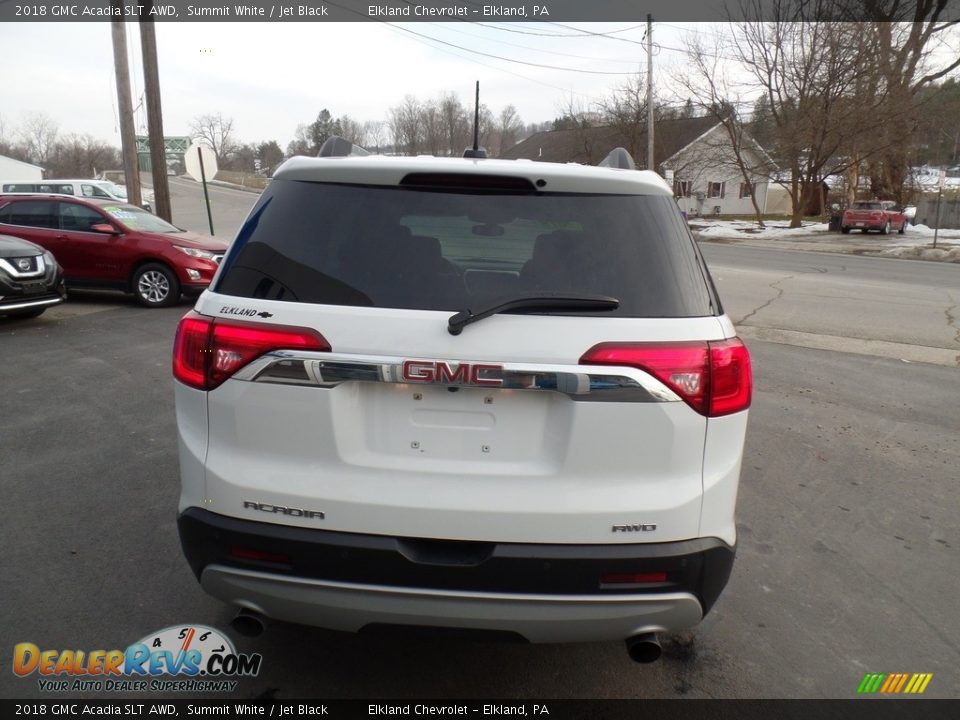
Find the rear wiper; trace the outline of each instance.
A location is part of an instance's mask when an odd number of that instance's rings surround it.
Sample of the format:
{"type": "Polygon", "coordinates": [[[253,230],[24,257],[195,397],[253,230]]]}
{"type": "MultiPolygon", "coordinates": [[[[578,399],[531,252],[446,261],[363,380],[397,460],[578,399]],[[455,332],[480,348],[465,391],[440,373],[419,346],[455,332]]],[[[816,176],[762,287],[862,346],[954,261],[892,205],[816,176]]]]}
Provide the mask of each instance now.
{"type": "Polygon", "coordinates": [[[494,304],[476,311],[469,309],[462,310],[449,318],[448,331],[451,335],[459,335],[465,326],[495,314],[511,310],[524,310],[543,311],[571,309],[589,311],[615,310],[619,307],[620,301],[612,297],[600,295],[580,294],[545,293],[543,294],[522,296],[507,300],[499,300],[494,304]]]}

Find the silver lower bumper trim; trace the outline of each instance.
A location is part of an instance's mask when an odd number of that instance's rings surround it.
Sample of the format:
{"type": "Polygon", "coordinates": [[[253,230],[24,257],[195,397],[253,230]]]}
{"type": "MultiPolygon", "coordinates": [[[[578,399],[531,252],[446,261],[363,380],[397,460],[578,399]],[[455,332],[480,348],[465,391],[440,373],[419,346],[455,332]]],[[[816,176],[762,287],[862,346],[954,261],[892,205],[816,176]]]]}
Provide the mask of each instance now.
{"type": "Polygon", "coordinates": [[[256,611],[270,618],[331,629],[355,632],[372,623],[477,629],[515,632],[532,642],[564,642],[618,640],[640,633],[677,631],[697,624],[703,618],[699,600],[689,593],[597,595],[549,595],[492,593],[406,588],[325,581],[243,570],[211,564],[202,573],[201,584],[208,593],[228,603],[256,611]]]}
{"type": "Polygon", "coordinates": [[[13,304],[0,304],[0,314],[13,310],[35,308],[43,306],[53,306],[64,301],[60,298],[47,298],[41,300],[29,301],[13,304]]]}

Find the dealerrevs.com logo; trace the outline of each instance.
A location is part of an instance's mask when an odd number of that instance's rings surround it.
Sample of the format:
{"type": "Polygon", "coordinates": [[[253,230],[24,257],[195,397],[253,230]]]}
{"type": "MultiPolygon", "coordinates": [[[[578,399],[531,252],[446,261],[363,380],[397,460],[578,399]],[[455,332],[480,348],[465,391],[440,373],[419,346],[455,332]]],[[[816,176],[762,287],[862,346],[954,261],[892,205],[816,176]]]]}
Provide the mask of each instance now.
{"type": "Polygon", "coordinates": [[[40,691],[50,692],[101,691],[116,692],[146,691],[187,692],[229,692],[235,690],[239,682],[235,678],[256,676],[260,671],[262,655],[237,653],[231,640],[216,629],[200,625],[172,626],[148,635],[125,649],[104,650],[42,649],[33,643],[26,642],[15,645],[12,668],[15,675],[26,678],[36,674],[40,691]]]}

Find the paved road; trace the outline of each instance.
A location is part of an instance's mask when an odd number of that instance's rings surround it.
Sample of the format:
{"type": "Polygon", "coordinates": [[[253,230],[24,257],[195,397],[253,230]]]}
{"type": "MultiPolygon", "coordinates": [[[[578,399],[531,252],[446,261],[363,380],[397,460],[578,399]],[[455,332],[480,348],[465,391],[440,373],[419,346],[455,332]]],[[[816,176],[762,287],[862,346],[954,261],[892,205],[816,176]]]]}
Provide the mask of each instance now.
{"type": "MultiPolygon", "coordinates": [[[[255,641],[241,639],[239,646],[265,655],[262,675],[243,682],[236,696],[415,697],[851,697],[864,672],[915,671],[936,673],[927,695],[959,697],[960,625],[955,612],[957,567],[960,443],[955,430],[960,387],[957,369],[755,341],[756,387],[739,501],[740,549],[731,582],[714,611],[696,631],[668,640],[664,660],[653,666],[632,665],[620,643],[555,646],[527,646],[358,637],[280,624],[255,641]]],[[[7,507],[0,564],[3,621],[0,629],[0,696],[38,696],[36,682],[19,680],[10,671],[10,648],[23,640],[53,648],[121,648],[156,629],[189,621],[225,628],[232,613],[202,593],[181,556],[176,533],[177,463],[169,361],[172,332],[185,307],[154,311],[91,296],[33,320],[0,325],[0,387],[6,389],[0,431],[5,467],[0,483],[7,507]]]]}
{"type": "Polygon", "coordinates": [[[953,264],[705,244],[701,246],[719,288],[727,312],[746,338],[754,338],[808,347],[853,352],[901,360],[936,363],[952,367],[960,367],[960,266],[953,264]]]}
{"type": "MultiPolygon", "coordinates": [[[[213,184],[208,184],[214,235],[227,240],[232,240],[259,195],[256,193],[213,184]]],[[[210,230],[202,185],[185,177],[168,177],[169,181],[173,222],[180,227],[197,232],[209,234],[210,230]]],[[[145,186],[152,187],[146,174],[142,174],[145,186]]]]}

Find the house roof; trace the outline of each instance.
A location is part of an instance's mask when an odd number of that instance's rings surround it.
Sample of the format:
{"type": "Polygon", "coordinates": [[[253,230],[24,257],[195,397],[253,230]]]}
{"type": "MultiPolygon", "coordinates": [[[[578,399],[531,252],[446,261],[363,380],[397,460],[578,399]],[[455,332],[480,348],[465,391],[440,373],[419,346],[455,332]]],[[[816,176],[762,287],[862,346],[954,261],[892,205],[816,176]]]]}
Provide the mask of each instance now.
{"type": "MultiPolygon", "coordinates": [[[[591,165],[597,164],[615,147],[625,147],[633,156],[639,168],[646,165],[647,134],[645,125],[634,134],[628,134],[613,126],[605,126],[538,132],[504,152],[501,157],[505,159],[529,159],[550,162],[575,162],[591,165]]],[[[654,154],[657,167],[717,124],[716,119],[711,117],[695,117],[691,118],[662,119],[656,122],[654,137],[655,145],[654,154]]]]}
{"type": "Polygon", "coordinates": [[[2,160],[27,166],[43,170],[43,168],[39,166],[13,158],[8,156],[0,155],[0,160],[2,160]]]}

